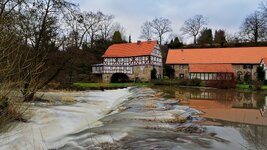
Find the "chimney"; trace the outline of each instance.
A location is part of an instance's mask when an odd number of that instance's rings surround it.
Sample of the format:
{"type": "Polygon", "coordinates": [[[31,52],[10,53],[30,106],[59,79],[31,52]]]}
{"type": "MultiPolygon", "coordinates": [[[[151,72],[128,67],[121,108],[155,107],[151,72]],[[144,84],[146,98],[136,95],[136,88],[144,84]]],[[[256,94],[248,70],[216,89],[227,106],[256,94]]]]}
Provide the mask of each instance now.
{"type": "Polygon", "coordinates": [[[140,45],[141,43],[141,41],[137,41],[137,45],[140,45]]]}

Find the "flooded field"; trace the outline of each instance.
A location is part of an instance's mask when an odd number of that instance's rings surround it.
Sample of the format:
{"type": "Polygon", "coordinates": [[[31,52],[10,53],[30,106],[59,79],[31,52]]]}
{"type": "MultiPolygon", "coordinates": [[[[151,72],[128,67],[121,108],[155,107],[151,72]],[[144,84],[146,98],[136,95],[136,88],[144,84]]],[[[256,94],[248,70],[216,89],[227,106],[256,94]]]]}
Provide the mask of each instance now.
{"type": "MultiPolygon", "coordinates": [[[[45,99],[54,99],[55,102],[59,99],[75,99],[76,103],[67,105],[55,103],[55,105],[38,105],[34,108],[35,114],[29,123],[23,123],[16,128],[11,132],[0,136],[0,149],[34,149],[87,150],[160,150],[173,150],[182,149],[189,150],[193,149],[204,150],[208,149],[225,150],[231,150],[235,149],[246,150],[262,150],[267,149],[267,126],[265,126],[264,113],[259,110],[265,106],[265,93],[243,92],[231,91],[227,92],[211,89],[182,89],[161,87],[153,89],[149,88],[131,88],[115,90],[99,91],[71,92],[51,92],[41,93],[45,99]],[[258,122],[248,122],[250,119],[232,120],[226,113],[236,109],[246,111],[257,111],[260,115],[256,119],[254,115],[250,115],[257,120],[262,120],[261,124],[258,122]],[[242,95],[242,98],[238,104],[238,95],[242,95]],[[217,115],[213,116],[215,110],[219,110],[217,115]]],[[[239,117],[241,114],[230,114],[233,116],[239,117]]]]}

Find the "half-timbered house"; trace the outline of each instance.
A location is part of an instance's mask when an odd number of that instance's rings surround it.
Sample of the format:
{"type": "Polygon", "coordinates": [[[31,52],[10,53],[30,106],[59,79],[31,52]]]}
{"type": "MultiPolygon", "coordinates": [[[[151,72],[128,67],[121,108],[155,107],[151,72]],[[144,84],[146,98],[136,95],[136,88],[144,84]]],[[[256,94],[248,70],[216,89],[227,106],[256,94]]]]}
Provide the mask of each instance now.
{"type": "Polygon", "coordinates": [[[102,57],[104,63],[91,66],[93,74],[102,74],[103,82],[110,82],[111,78],[114,74],[122,73],[128,76],[130,80],[136,80],[147,81],[151,80],[151,73],[152,69],[156,69],[157,73],[157,78],[161,78],[163,73],[162,64],[162,54],[159,46],[156,41],[149,41],[143,42],[139,41],[136,43],[114,44],[109,47],[102,57]]]}

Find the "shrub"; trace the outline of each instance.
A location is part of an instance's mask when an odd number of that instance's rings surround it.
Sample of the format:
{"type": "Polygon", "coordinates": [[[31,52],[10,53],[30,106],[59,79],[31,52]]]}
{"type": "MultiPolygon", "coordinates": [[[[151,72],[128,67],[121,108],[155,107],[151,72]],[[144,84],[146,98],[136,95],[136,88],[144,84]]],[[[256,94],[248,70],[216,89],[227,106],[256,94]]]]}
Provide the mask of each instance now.
{"type": "Polygon", "coordinates": [[[227,89],[236,88],[236,81],[234,80],[218,80],[216,81],[206,81],[206,84],[207,86],[221,89],[227,89]]]}
{"type": "Polygon", "coordinates": [[[202,81],[199,79],[193,79],[189,80],[189,81],[188,85],[191,86],[200,86],[202,81]]]}
{"type": "Polygon", "coordinates": [[[262,81],[255,81],[254,83],[253,81],[253,85],[255,89],[256,90],[261,90],[262,86],[264,85],[262,81]]]}
{"type": "Polygon", "coordinates": [[[15,121],[20,121],[24,122],[28,121],[23,117],[25,117],[25,113],[28,113],[27,109],[29,108],[25,106],[25,105],[18,102],[11,102],[8,97],[0,97],[0,133],[5,132],[12,128],[13,126],[15,121]]]}
{"type": "Polygon", "coordinates": [[[169,80],[169,77],[168,76],[164,76],[163,79],[165,80],[169,80]]]}
{"type": "Polygon", "coordinates": [[[265,72],[263,67],[261,66],[260,65],[257,69],[257,76],[258,80],[263,81],[265,80],[265,72]]]}
{"type": "Polygon", "coordinates": [[[246,73],[244,77],[244,82],[248,84],[250,84],[252,81],[252,77],[250,73],[246,73]]]}
{"type": "Polygon", "coordinates": [[[189,84],[189,80],[185,79],[181,79],[179,82],[179,85],[184,86],[190,85],[189,84]]]}

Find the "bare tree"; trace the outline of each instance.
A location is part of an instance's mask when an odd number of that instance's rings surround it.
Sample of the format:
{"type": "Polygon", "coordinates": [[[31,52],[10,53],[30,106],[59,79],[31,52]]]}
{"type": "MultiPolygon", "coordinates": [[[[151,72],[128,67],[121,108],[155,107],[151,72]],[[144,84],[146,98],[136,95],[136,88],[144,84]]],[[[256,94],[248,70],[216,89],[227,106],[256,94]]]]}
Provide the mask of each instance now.
{"type": "Polygon", "coordinates": [[[259,11],[255,11],[255,12],[246,17],[243,23],[240,28],[241,30],[242,36],[243,34],[245,38],[256,43],[260,40],[264,38],[266,35],[266,22],[265,20],[259,11]]]}
{"type": "Polygon", "coordinates": [[[165,34],[169,32],[172,32],[171,25],[171,21],[169,19],[161,18],[157,18],[153,19],[151,23],[151,27],[152,27],[154,31],[153,30],[154,34],[156,34],[157,35],[159,39],[159,43],[161,46],[162,42],[164,33],[165,34]]]}
{"type": "Polygon", "coordinates": [[[183,27],[182,26],[181,31],[184,33],[182,34],[186,34],[194,37],[194,44],[198,43],[197,42],[197,36],[203,28],[207,23],[207,19],[202,15],[196,15],[192,18],[190,18],[185,21],[183,27]]]}
{"type": "MultiPolygon", "coordinates": [[[[29,101],[33,99],[35,93],[46,85],[55,75],[51,75],[51,77],[45,77],[44,75],[48,68],[45,64],[46,64],[48,58],[47,56],[50,50],[54,49],[54,47],[58,47],[63,43],[58,41],[60,34],[58,30],[60,27],[58,20],[62,19],[67,11],[71,10],[75,5],[66,1],[62,0],[34,0],[26,3],[20,10],[21,21],[19,22],[18,29],[21,34],[21,38],[25,41],[24,46],[20,49],[25,51],[22,56],[22,58],[28,61],[18,61],[24,69],[20,75],[23,79],[23,85],[21,85],[21,91],[24,97],[25,101],[29,101]]],[[[57,71],[54,73],[57,74],[57,71]]]]}
{"type": "Polygon", "coordinates": [[[261,2],[259,6],[262,14],[265,20],[267,20],[267,1],[263,2],[261,2]]]}
{"type": "Polygon", "coordinates": [[[151,22],[147,21],[141,26],[141,33],[140,38],[146,39],[147,40],[152,39],[153,35],[153,31],[152,27],[151,22]]]}
{"type": "Polygon", "coordinates": [[[88,12],[79,13],[81,12],[75,12],[75,14],[68,17],[69,18],[67,22],[70,28],[69,36],[70,38],[68,43],[77,48],[81,48],[82,45],[85,45],[90,42],[91,48],[93,47],[94,43],[94,41],[98,38],[103,38],[105,39],[110,38],[112,30],[112,24],[113,16],[106,15],[100,11],[96,12],[90,12],[92,11],[88,12]]]}
{"type": "Polygon", "coordinates": [[[105,41],[110,40],[112,35],[112,25],[114,17],[113,15],[106,15],[105,18],[100,25],[101,38],[105,41]]]}

